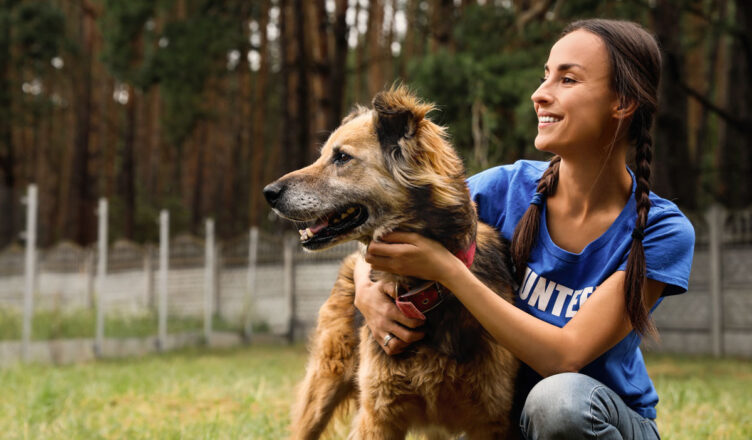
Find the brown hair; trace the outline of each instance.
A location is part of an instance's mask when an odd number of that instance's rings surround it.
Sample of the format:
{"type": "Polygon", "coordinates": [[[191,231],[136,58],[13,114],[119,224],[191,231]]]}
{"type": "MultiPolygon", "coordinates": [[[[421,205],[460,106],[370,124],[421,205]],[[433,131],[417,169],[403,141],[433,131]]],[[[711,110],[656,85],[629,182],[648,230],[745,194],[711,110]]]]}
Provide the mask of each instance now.
{"type": "MultiPolygon", "coordinates": [[[[650,318],[648,308],[644,301],[643,291],[646,277],[644,248],[642,243],[650,205],[650,165],[652,158],[652,139],[650,131],[657,106],[658,85],[660,80],[661,58],[658,46],[652,35],[639,25],[634,22],[599,19],[591,19],[573,22],[563,30],[562,37],[580,28],[599,36],[606,46],[611,68],[611,87],[619,96],[623,107],[632,102],[637,105],[628,130],[628,139],[635,145],[635,176],[636,184],[635,195],[637,216],[632,243],[627,263],[624,288],[628,318],[636,331],[643,335],[653,335],[657,332],[650,318]]],[[[515,228],[512,246],[512,253],[519,282],[524,274],[531,249],[538,235],[542,207],[540,203],[532,203],[515,228]]],[[[536,191],[544,197],[554,194],[558,180],[560,157],[555,156],[539,181],[536,191]]]]}

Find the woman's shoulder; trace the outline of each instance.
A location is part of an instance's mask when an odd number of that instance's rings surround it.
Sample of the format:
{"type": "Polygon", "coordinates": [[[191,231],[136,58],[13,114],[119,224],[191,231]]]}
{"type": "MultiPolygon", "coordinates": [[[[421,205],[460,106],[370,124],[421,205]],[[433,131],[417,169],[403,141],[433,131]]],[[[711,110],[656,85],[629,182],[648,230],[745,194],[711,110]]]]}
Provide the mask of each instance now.
{"type": "Polygon", "coordinates": [[[649,211],[647,226],[654,229],[670,230],[693,242],[695,237],[694,227],[689,219],[674,202],[659,196],[651,191],[650,196],[651,207],[649,211]]]}
{"type": "Polygon", "coordinates": [[[648,220],[643,243],[646,265],[646,276],[651,279],[663,282],[667,285],[663,295],[672,295],[685,292],[688,288],[688,284],[694,252],[695,234],[694,227],[688,218],[678,207],[674,202],[650,193],[651,207],[648,214],[648,220]]]}

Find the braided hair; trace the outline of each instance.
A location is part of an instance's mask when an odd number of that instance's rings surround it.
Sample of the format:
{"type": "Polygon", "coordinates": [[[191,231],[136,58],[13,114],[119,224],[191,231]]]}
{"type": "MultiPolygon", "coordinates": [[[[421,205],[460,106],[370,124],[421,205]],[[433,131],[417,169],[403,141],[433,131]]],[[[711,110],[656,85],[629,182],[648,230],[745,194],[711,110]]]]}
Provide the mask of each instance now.
{"type": "MultiPolygon", "coordinates": [[[[633,103],[636,107],[628,131],[628,138],[634,146],[635,178],[636,182],[634,195],[636,203],[637,217],[632,235],[632,242],[627,262],[624,287],[627,315],[634,329],[642,335],[655,335],[656,331],[649,315],[643,292],[646,280],[646,265],[643,244],[650,207],[650,185],[652,153],[652,139],[650,131],[657,106],[658,83],[660,79],[661,59],[659,48],[653,36],[638,24],[626,21],[598,19],[590,19],[573,22],[563,30],[562,36],[580,29],[590,32],[600,37],[606,46],[611,68],[611,86],[620,98],[623,106],[633,103]]],[[[518,279],[521,284],[530,253],[538,235],[543,199],[554,194],[558,181],[560,157],[555,155],[539,181],[534,199],[515,228],[512,244],[512,254],[518,279]]]]}

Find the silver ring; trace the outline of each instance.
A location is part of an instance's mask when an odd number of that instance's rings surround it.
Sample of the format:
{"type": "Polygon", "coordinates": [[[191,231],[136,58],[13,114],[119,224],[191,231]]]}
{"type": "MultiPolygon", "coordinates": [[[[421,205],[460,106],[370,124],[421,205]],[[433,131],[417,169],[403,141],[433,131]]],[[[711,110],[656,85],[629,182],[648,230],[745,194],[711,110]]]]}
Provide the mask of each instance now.
{"type": "Polygon", "coordinates": [[[384,347],[387,347],[390,341],[395,337],[393,334],[389,333],[387,333],[384,338],[383,343],[384,347]]]}

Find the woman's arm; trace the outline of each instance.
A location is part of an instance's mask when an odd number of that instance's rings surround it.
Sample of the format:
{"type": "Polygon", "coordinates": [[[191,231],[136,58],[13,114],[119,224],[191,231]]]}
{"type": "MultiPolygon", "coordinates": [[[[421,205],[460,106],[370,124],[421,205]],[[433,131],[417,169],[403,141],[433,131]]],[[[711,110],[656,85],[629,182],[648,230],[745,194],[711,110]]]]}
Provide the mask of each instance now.
{"type": "Polygon", "coordinates": [[[387,354],[392,355],[400,353],[408,346],[424,337],[424,333],[414,329],[418,328],[423,324],[422,320],[408,318],[399,311],[389,293],[393,293],[394,286],[386,285],[382,282],[372,282],[370,278],[371,266],[360,257],[356,263],[354,270],[355,296],[354,304],[364,316],[367,325],[375,338],[387,354]],[[388,332],[395,336],[385,348],[383,341],[388,332]]]}
{"type": "MultiPolygon", "coordinates": [[[[416,234],[393,233],[382,238],[385,242],[371,244],[366,255],[366,260],[376,269],[437,281],[452,291],[493,337],[520,359],[543,376],[568,371],[578,371],[624,338],[633,329],[627,317],[623,290],[624,272],[615,272],[597,288],[598,294],[592,294],[572,319],[561,329],[526,313],[498,296],[475,277],[470,270],[439,243],[416,234]]],[[[648,280],[646,287],[646,302],[651,308],[659,298],[664,287],[664,283],[648,280]]]]}

